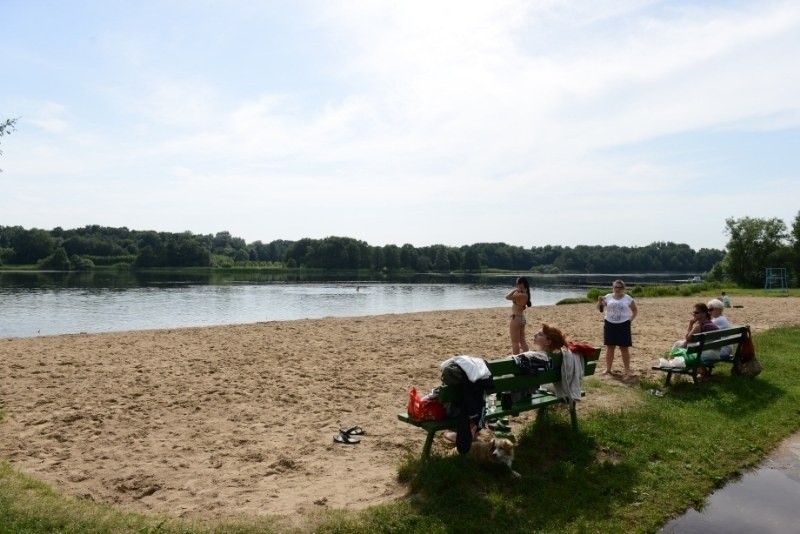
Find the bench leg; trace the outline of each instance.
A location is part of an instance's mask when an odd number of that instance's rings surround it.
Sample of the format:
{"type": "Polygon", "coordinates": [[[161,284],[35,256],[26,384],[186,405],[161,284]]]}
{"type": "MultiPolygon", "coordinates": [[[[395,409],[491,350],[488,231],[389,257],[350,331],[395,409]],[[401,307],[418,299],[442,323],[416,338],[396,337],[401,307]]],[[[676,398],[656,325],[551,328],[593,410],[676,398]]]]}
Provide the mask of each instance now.
{"type": "Polygon", "coordinates": [[[423,459],[427,460],[429,457],[435,432],[434,430],[430,430],[427,435],[423,450],[423,459]]]}
{"type": "Polygon", "coordinates": [[[546,414],[547,406],[543,406],[537,409],[536,422],[537,424],[541,422],[546,418],[546,414]]]}
{"type": "Polygon", "coordinates": [[[670,385],[672,376],[672,372],[671,371],[667,371],[667,375],[665,385],[668,386],[670,385]]]}
{"type": "Polygon", "coordinates": [[[569,401],[569,406],[571,421],[571,425],[574,432],[576,433],[578,432],[577,409],[577,403],[574,401],[569,401]]]}

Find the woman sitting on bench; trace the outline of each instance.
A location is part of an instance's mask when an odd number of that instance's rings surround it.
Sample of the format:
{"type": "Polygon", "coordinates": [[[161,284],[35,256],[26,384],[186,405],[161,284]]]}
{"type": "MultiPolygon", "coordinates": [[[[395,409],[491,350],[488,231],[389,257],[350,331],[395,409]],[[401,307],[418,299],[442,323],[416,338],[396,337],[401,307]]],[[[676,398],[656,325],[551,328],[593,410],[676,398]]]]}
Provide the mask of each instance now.
{"type": "Polygon", "coordinates": [[[706,304],[700,302],[693,305],[692,317],[689,322],[687,332],[685,338],[677,341],[673,346],[673,350],[677,348],[686,348],[691,341],[693,335],[702,332],[714,331],[720,328],[711,320],[708,307],[706,304]]]}

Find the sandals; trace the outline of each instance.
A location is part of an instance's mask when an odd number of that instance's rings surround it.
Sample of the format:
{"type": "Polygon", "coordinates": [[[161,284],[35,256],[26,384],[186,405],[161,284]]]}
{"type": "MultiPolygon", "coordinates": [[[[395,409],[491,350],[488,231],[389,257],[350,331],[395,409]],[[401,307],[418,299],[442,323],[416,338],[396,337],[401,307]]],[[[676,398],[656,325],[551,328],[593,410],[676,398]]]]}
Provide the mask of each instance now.
{"type": "Polygon", "coordinates": [[[351,445],[360,443],[361,439],[355,439],[351,438],[349,434],[339,431],[341,432],[333,437],[333,441],[336,443],[351,445]]]}
{"type": "Polygon", "coordinates": [[[364,435],[365,431],[359,426],[352,426],[354,427],[340,429],[338,434],[333,437],[334,443],[346,444],[351,445],[360,443],[361,439],[354,439],[350,436],[359,435],[364,435]]]}

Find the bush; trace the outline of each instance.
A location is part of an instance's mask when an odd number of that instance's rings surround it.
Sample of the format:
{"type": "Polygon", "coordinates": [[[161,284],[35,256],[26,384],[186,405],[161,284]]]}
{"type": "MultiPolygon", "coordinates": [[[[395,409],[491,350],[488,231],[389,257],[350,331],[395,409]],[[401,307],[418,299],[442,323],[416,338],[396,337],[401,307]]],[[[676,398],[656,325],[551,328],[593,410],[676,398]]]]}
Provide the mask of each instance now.
{"type": "Polygon", "coordinates": [[[71,262],[75,270],[85,271],[94,269],[95,265],[93,261],[89,258],[83,257],[76,255],[72,255],[71,262]]]}

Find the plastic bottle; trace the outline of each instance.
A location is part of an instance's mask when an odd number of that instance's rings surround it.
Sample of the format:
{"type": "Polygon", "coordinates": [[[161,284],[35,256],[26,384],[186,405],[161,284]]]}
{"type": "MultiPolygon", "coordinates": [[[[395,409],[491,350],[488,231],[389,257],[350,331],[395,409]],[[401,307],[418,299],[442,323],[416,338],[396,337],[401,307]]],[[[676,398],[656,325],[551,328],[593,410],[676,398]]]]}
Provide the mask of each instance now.
{"type": "Polygon", "coordinates": [[[496,394],[492,394],[487,397],[486,403],[487,405],[487,413],[491,414],[495,412],[496,410],[496,394]]]}

